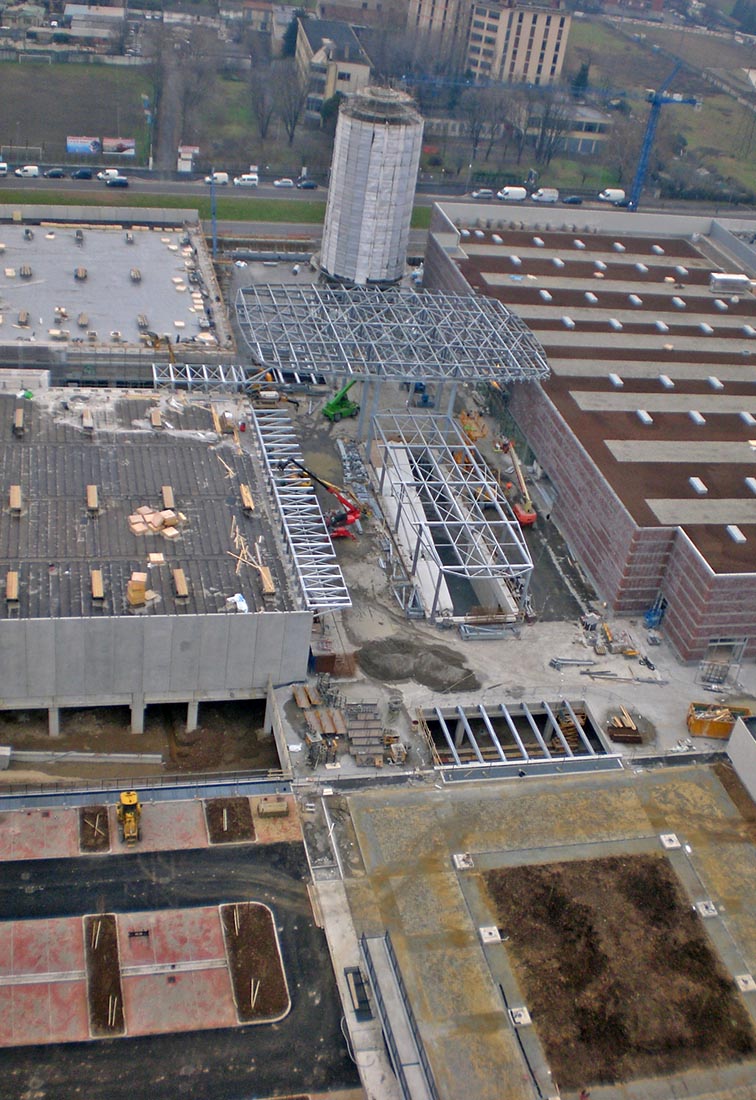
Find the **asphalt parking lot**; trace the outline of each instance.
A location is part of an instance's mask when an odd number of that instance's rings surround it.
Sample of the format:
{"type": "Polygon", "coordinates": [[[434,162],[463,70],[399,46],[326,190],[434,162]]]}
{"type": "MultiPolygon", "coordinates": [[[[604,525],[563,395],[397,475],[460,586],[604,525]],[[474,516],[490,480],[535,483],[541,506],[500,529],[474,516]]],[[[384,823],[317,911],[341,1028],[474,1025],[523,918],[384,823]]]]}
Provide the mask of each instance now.
{"type": "Polygon", "coordinates": [[[5,863],[0,888],[0,910],[7,921],[105,912],[127,912],[256,900],[268,903],[275,915],[292,1003],[290,1014],[277,1024],[90,1042],[0,1049],[3,1100],[26,1100],[31,1097],[67,1100],[80,1094],[91,1100],[124,1100],[147,1096],[159,1100],[188,1096],[233,1100],[354,1087],[359,1080],[340,1035],[341,1008],[324,935],[314,924],[306,887],[307,864],[301,844],[281,843],[259,847],[243,844],[221,849],[143,853],[118,856],[5,863]]]}

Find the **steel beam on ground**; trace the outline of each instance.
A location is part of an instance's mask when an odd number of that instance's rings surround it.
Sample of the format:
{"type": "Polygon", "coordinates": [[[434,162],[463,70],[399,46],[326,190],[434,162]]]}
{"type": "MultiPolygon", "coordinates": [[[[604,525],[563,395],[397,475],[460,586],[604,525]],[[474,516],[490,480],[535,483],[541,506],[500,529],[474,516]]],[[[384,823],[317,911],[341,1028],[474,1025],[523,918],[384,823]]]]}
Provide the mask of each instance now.
{"type": "Polygon", "coordinates": [[[546,744],[544,739],[526,703],[521,703],[522,710],[538,743],[547,759],[551,759],[552,755],[546,744]]]}
{"type": "Polygon", "coordinates": [[[506,757],[484,704],[478,704],[478,711],[485,726],[492,742],[501,760],[506,761],[506,757]]]}
{"type": "Polygon", "coordinates": [[[480,751],[478,744],[462,706],[457,706],[456,710],[459,718],[462,722],[466,734],[472,748],[478,760],[481,764],[485,764],[486,762],[480,751]]]}
{"type": "Polygon", "coordinates": [[[442,732],[446,740],[455,762],[457,765],[461,765],[461,760],[458,754],[452,737],[445,720],[438,707],[433,707],[442,732]]]}
{"type": "Polygon", "coordinates": [[[508,709],[504,704],[500,704],[500,710],[506,722],[524,760],[527,761],[531,759],[520,736],[513,719],[508,709]]]}
{"type": "Polygon", "coordinates": [[[542,700],[542,705],[546,712],[549,721],[557,737],[565,749],[565,753],[569,756],[575,755],[566,740],[562,731],[548,703],[542,700]]]}

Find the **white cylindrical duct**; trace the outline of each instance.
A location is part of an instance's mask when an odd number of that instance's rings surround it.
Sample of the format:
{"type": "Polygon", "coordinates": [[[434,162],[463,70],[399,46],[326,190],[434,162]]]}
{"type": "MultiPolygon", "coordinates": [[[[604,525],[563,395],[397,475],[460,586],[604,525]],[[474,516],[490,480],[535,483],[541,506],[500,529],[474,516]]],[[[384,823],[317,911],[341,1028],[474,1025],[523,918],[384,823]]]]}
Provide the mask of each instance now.
{"type": "Polygon", "coordinates": [[[321,253],[321,267],[328,276],[358,285],[395,283],[404,273],[424,123],[407,95],[390,89],[370,88],[356,94],[341,104],[335,139],[321,253]]]}

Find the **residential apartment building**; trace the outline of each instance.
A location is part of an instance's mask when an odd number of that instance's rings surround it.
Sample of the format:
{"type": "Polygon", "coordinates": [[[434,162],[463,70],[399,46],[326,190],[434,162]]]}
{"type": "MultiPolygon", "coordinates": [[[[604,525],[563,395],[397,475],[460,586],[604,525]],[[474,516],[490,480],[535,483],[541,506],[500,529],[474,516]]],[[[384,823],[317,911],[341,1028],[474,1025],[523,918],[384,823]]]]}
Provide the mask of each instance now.
{"type": "Polygon", "coordinates": [[[341,22],[305,18],[299,20],[296,51],[297,67],[303,79],[308,81],[308,95],[306,103],[306,114],[312,117],[319,115],[324,102],[339,92],[347,96],[369,86],[371,74],[371,62],[350,25],[341,22]]]}
{"type": "Polygon", "coordinates": [[[513,1],[509,3],[491,2],[473,4],[467,52],[467,65],[477,79],[509,83],[550,84],[559,80],[565,55],[571,16],[560,8],[559,0],[553,4],[531,4],[513,1]]]}

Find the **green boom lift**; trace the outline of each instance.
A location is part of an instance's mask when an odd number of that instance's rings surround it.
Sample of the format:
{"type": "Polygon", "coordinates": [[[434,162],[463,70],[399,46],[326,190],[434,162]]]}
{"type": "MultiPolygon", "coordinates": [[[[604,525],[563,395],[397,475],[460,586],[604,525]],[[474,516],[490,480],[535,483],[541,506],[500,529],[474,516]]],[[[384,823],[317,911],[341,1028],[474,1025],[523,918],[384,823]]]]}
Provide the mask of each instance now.
{"type": "Polygon", "coordinates": [[[347,397],[348,392],[359,379],[353,378],[328,401],[323,408],[323,415],[332,422],[336,422],[342,419],[356,416],[360,410],[360,404],[347,397]]]}

